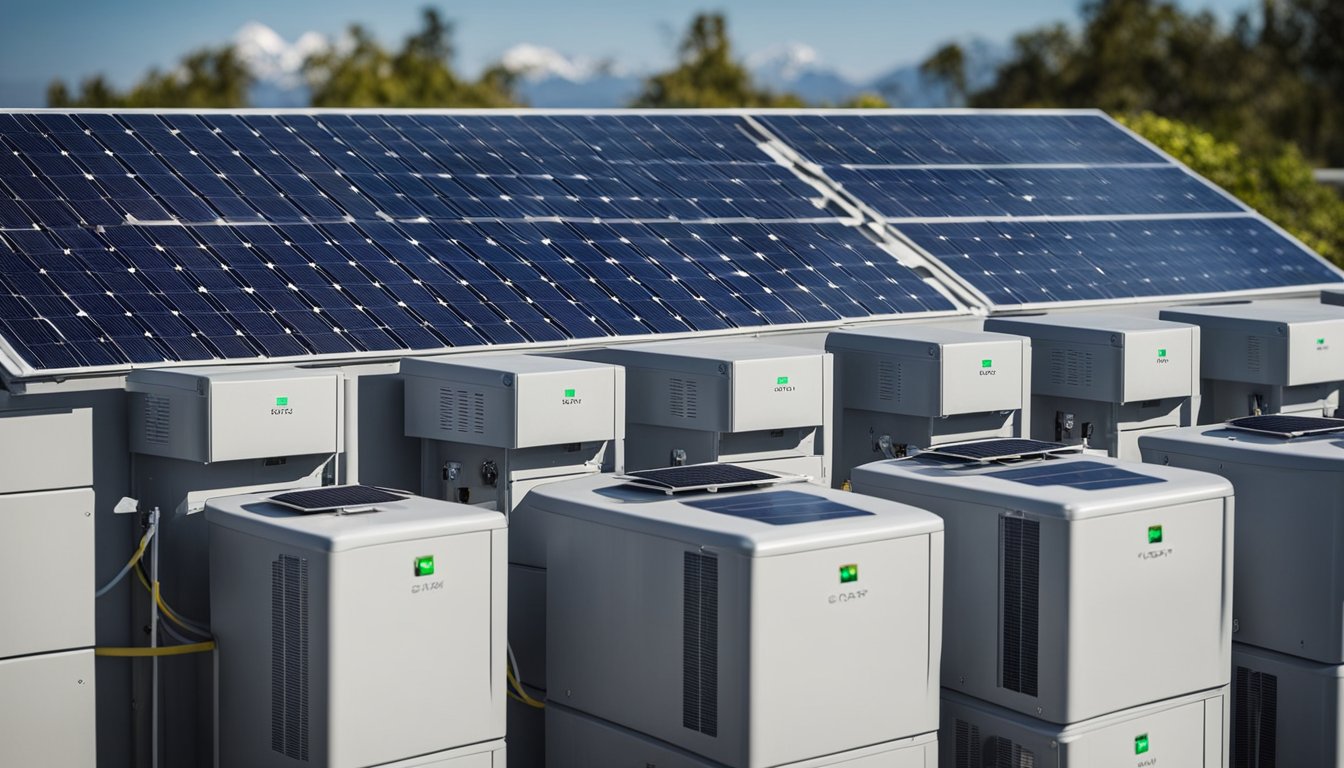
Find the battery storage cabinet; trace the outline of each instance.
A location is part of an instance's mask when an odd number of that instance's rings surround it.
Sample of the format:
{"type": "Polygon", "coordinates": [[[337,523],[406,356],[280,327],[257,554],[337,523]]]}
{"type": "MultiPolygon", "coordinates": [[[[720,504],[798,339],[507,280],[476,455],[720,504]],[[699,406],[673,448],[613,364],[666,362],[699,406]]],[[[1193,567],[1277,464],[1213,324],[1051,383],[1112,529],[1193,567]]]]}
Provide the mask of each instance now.
{"type": "Polygon", "coordinates": [[[274,766],[498,768],[504,768],[505,670],[506,521],[502,513],[413,496],[304,515],[272,501],[273,493],[210,499],[205,512],[210,527],[211,623],[219,645],[219,764],[223,768],[266,768],[274,766]]]}
{"type": "Polygon", "coordinates": [[[1199,326],[1134,316],[1096,313],[1057,313],[986,319],[985,330],[1029,336],[1034,350],[1031,376],[1032,438],[1089,446],[1117,458],[1139,461],[1138,437],[1151,431],[1192,425],[1199,409],[1200,363],[1199,326]]]}
{"type": "Polygon", "coordinates": [[[1160,311],[1160,319],[1201,326],[1201,356],[1202,400],[1198,424],[1216,423],[1241,416],[1278,413],[1323,416],[1334,416],[1340,404],[1339,393],[1344,374],[1344,308],[1309,302],[1253,302],[1234,304],[1169,308],[1160,311]]]}
{"type": "Polygon", "coordinates": [[[1233,765],[1251,767],[1344,765],[1344,721],[1339,713],[1344,669],[1344,421],[1275,414],[1236,422],[1257,428],[1277,427],[1282,433],[1252,432],[1226,425],[1194,427],[1147,437],[1140,441],[1145,461],[1219,473],[1232,482],[1238,494],[1234,604],[1233,765]],[[1289,435],[1303,426],[1323,429],[1318,434],[1289,435]]]}
{"type": "Polygon", "coordinates": [[[938,517],[912,507],[798,483],[743,490],[688,491],[671,495],[601,476],[546,485],[533,490],[515,512],[515,519],[545,526],[547,533],[547,765],[553,768],[656,765],[660,768],[743,768],[832,766],[932,768],[936,760],[938,661],[941,632],[942,533],[938,517]]]}
{"type": "MultiPolygon", "coordinates": [[[[1215,475],[1072,453],[1049,453],[1063,447],[1029,441],[986,441],[939,450],[988,457],[977,461],[935,451],[859,467],[853,474],[854,491],[927,508],[944,518],[947,560],[942,681],[947,689],[1037,720],[1041,729],[1079,725],[1137,707],[1203,693],[1216,697],[1229,680],[1231,623],[1231,547],[1233,512],[1231,484],[1215,475]],[[1034,458],[992,460],[1011,451],[1019,457],[1024,449],[1038,450],[1034,458]]],[[[1204,743],[1204,717],[1181,737],[1187,745],[1204,743]]]]}
{"type": "Polygon", "coordinates": [[[842,486],[854,467],[884,458],[893,458],[930,446],[984,437],[1026,436],[1030,403],[1031,341],[1021,336],[923,325],[896,325],[845,329],[829,333],[825,348],[834,356],[836,372],[835,433],[835,486],[842,486]]]}

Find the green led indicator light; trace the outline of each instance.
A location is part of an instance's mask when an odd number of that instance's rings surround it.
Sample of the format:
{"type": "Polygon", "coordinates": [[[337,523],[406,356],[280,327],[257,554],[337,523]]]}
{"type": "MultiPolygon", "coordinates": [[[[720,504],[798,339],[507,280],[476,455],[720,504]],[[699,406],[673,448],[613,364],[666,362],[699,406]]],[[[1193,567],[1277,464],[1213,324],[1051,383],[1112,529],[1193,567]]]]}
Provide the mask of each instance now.
{"type": "Polygon", "coordinates": [[[435,571],[434,558],[432,555],[416,557],[414,564],[415,576],[420,577],[433,575],[435,571]]]}
{"type": "Polygon", "coordinates": [[[778,376],[777,379],[777,385],[786,385],[789,381],[789,377],[785,376],[778,376]]]}
{"type": "Polygon", "coordinates": [[[1163,530],[1161,525],[1156,525],[1148,527],[1148,542],[1151,544],[1161,543],[1163,540],[1163,530]]]}
{"type": "Polygon", "coordinates": [[[571,388],[572,389],[564,389],[564,397],[571,398],[575,397],[576,390],[571,388]]]}
{"type": "Polygon", "coordinates": [[[288,397],[276,397],[275,402],[276,406],[288,406],[288,397]]]}
{"type": "Polygon", "coordinates": [[[1164,347],[1163,349],[1158,349],[1157,353],[1159,358],[1163,358],[1167,357],[1167,351],[1164,347]]]}
{"type": "Polygon", "coordinates": [[[857,581],[858,577],[858,569],[857,564],[840,565],[839,571],[841,584],[848,583],[857,581]]]}
{"type": "Polygon", "coordinates": [[[1143,754],[1149,751],[1149,741],[1148,734],[1145,733],[1135,737],[1134,743],[1135,753],[1137,755],[1143,754]]]}
{"type": "Polygon", "coordinates": [[[991,368],[993,364],[991,359],[983,359],[981,362],[981,366],[986,369],[991,368]]]}
{"type": "Polygon", "coordinates": [[[1316,341],[1317,346],[1321,346],[1325,345],[1325,339],[1324,338],[1320,338],[1316,339],[1316,341]]]}

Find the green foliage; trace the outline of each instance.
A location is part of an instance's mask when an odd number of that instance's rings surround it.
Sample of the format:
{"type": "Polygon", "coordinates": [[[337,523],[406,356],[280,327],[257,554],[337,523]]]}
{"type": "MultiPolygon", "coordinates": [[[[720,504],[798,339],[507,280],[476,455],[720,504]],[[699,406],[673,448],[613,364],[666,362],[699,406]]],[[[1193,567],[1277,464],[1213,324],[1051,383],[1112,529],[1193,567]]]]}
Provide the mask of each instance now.
{"type": "Polygon", "coordinates": [[[680,62],[672,69],[647,78],[642,92],[633,105],[637,107],[681,108],[748,107],[780,107],[803,106],[802,100],[791,94],[776,94],[755,87],[747,70],[733,58],[724,17],[720,14],[699,14],[692,21],[680,46],[680,62]]]}
{"type": "Polygon", "coordinates": [[[1332,190],[1313,181],[1310,167],[1294,144],[1281,143],[1271,151],[1250,154],[1234,143],[1220,140],[1212,134],[1184,123],[1145,112],[1120,119],[1130,128],[1285,228],[1322,255],[1337,262],[1344,262],[1344,200],[1332,190]]]}
{"type": "Polygon", "coordinates": [[[961,106],[965,101],[967,90],[966,61],[963,49],[957,43],[949,43],[942,46],[919,66],[920,76],[925,80],[943,84],[947,88],[950,106],[961,106]]]}
{"type": "Polygon", "coordinates": [[[869,109],[878,109],[890,107],[888,103],[881,95],[869,92],[863,92],[838,105],[842,108],[869,109]]]}
{"type": "Polygon", "coordinates": [[[198,50],[185,56],[176,69],[166,72],[151,70],[141,81],[125,92],[117,91],[101,74],[82,80],[76,96],[62,80],[53,81],[47,89],[47,102],[50,107],[136,108],[160,107],[199,108],[222,108],[246,106],[248,89],[253,79],[231,45],[198,50]]]}
{"type": "Polygon", "coordinates": [[[399,51],[389,51],[376,41],[368,31],[358,24],[349,26],[347,42],[314,54],[305,62],[304,72],[311,89],[311,104],[320,107],[503,107],[516,105],[513,75],[499,67],[491,67],[475,82],[460,78],[452,69],[452,26],[432,8],[424,10],[421,28],[407,38],[399,51]]]}

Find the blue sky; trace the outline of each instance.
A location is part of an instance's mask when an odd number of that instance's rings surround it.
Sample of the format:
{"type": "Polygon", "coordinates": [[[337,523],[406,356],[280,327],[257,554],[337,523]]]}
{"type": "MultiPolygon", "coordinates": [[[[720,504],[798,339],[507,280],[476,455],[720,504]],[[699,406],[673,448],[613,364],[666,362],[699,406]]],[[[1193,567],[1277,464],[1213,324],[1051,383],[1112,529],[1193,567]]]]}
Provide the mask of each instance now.
{"type": "MultiPolygon", "coordinates": [[[[473,73],[518,42],[535,43],[567,54],[612,59],[637,72],[664,66],[672,60],[676,40],[693,14],[704,9],[725,11],[740,56],[790,42],[805,43],[819,51],[822,63],[856,79],[871,77],[894,66],[919,60],[942,40],[974,36],[1007,41],[1015,32],[1055,20],[1075,21],[1079,0],[941,0],[933,3],[895,0],[736,0],[715,5],[681,0],[448,0],[438,5],[457,26],[458,65],[473,73]]],[[[336,36],[352,21],[360,21],[391,45],[415,27],[424,0],[203,0],[1,0],[0,5],[0,102],[16,103],[17,93],[37,93],[55,76],[71,81],[100,71],[118,84],[127,85],[152,66],[169,66],[186,50],[227,41],[245,23],[259,20],[290,40],[309,30],[336,36]]],[[[1255,0],[1180,0],[1186,8],[1210,8],[1226,20],[1255,0]]]]}

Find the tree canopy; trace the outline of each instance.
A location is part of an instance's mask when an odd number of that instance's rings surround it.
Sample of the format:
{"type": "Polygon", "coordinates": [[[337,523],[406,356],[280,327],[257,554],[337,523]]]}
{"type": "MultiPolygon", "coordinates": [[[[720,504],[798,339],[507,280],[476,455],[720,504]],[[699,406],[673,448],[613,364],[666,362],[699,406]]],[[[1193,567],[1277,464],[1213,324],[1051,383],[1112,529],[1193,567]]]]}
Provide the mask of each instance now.
{"type": "Polygon", "coordinates": [[[633,106],[640,107],[683,108],[803,106],[802,100],[792,94],[777,94],[756,87],[747,69],[734,58],[724,16],[720,14],[698,14],[692,21],[679,47],[679,62],[674,68],[649,77],[633,106]]]}
{"type": "Polygon", "coordinates": [[[177,68],[166,72],[153,69],[138,83],[126,91],[119,91],[100,74],[81,81],[77,94],[61,80],[52,81],[47,90],[47,102],[50,107],[138,108],[149,107],[222,108],[246,106],[248,89],[254,80],[232,45],[198,50],[184,56],[177,68]]]}

